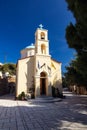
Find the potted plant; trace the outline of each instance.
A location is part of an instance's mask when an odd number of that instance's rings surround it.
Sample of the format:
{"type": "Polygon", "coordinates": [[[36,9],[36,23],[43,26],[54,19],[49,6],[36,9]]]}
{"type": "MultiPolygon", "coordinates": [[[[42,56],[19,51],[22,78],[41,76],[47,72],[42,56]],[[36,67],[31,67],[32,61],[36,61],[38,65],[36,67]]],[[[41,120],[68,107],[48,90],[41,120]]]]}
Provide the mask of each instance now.
{"type": "Polygon", "coordinates": [[[25,92],[21,92],[21,94],[19,94],[18,99],[21,100],[25,100],[25,92]]]}
{"type": "Polygon", "coordinates": [[[23,91],[21,94],[21,100],[24,100],[25,98],[25,93],[23,91]]]}

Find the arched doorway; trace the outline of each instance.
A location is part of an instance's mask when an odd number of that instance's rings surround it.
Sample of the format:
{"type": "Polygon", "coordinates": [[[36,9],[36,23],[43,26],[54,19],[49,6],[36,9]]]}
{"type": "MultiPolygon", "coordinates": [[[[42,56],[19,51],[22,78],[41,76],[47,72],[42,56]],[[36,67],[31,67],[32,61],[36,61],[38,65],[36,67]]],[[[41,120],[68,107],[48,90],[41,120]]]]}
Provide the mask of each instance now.
{"type": "Polygon", "coordinates": [[[46,88],[47,78],[47,74],[45,72],[41,72],[40,77],[40,95],[46,95],[46,88]]]}

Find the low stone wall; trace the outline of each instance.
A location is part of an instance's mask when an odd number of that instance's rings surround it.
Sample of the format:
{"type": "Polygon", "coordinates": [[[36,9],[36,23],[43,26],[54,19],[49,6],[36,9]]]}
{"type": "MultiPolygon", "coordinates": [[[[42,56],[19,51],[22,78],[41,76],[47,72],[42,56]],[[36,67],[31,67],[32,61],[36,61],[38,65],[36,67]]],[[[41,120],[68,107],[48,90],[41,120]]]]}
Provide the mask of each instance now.
{"type": "Polygon", "coordinates": [[[0,79],[0,96],[8,93],[8,82],[7,78],[2,78],[4,79],[0,79]]]}
{"type": "Polygon", "coordinates": [[[9,77],[5,78],[0,78],[0,96],[6,94],[11,93],[15,93],[16,79],[15,77],[9,77]]]}
{"type": "Polygon", "coordinates": [[[72,86],[69,87],[70,91],[74,92],[74,93],[83,95],[87,95],[87,91],[85,87],[83,86],[74,86],[76,85],[72,86]]]}

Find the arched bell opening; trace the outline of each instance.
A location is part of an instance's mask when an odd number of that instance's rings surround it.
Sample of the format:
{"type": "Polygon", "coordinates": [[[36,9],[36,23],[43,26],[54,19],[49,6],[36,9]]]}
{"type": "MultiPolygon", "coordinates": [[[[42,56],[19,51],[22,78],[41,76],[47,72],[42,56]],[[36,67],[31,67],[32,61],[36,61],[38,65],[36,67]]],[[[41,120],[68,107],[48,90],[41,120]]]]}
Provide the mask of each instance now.
{"type": "Polygon", "coordinates": [[[41,46],[41,50],[42,54],[46,54],[46,47],[43,43],[41,46]]]}
{"type": "Polygon", "coordinates": [[[41,32],[41,39],[45,39],[45,33],[43,32],[41,32]]]}

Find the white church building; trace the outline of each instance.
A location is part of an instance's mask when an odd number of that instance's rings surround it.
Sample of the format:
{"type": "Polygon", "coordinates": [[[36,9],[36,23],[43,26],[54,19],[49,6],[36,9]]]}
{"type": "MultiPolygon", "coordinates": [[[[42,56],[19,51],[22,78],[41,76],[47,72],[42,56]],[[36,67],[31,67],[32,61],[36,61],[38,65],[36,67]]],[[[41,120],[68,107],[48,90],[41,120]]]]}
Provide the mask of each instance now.
{"type": "Polygon", "coordinates": [[[52,96],[52,87],[58,88],[59,92],[62,93],[62,82],[61,67],[61,63],[56,61],[57,60],[52,59],[51,55],[49,53],[49,45],[48,34],[48,30],[42,28],[42,26],[41,26],[36,30],[35,35],[35,43],[29,46],[28,46],[22,50],[21,51],[21,59],[18,60],[17,67],[17,77],[16,92],[16,96],[17,98],[20,93],[21,95],[21,92],[25,92],[25,94],[27,94],[31,92],[29,91],[33,89],[34,95],[36,97],[38,97],[42,95],[48,96],[52,96]]]}

